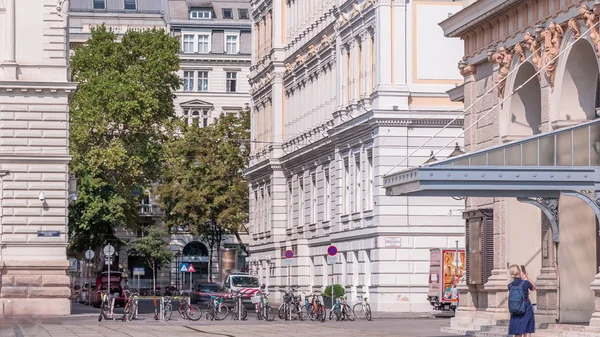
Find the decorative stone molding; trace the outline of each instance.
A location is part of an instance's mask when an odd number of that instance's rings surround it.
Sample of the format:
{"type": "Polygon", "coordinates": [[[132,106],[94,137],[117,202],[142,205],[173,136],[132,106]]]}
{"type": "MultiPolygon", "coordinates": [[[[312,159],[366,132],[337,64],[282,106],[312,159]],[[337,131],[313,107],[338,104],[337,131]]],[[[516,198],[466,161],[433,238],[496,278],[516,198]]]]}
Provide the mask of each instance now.
{"type": "Polygon", "coordinates": [[[573,33],[573,37],[574,39],[578,39],[581,36],[579,23],[577,19],[575,18],[570,18],[567,25],[569,30],[571,30],[573,33]]]}
{"type": "Polygon", "coordinates": [[[354,17],[359,16],[368,8],[374,5],[374,0],[365,0],[361,3],[351,5],[353,6],[345,13],[341,13],[337,21],[334,28],[339,29],[351,21],[354,17]]]}
{"type": "Polygon", "coordinates": [[[552,87],[554,86],[554,82],[556,67],[556,62],[555,57],[559,54],[562,40],[564,35],[564,29],[559,25],[553,22],[551,22],[548,27],[543,33],[544,39],[544,45],[545,51],[544,58],[544,62],[546,66],[546,74],[552,87]]]}
{"type": "Polygon", "coordinates": [[[458,64],[458,68],[460,72],[460,74],[464,77],[465,77],[477,74],[476,73],[476,66],[474,65],[467,64],[465,60],[461,60],[458,64]]]}
{"type": "Polygon", "coordinates": [[[579,14],[583,20],[585,25],[590,29],[590,38],[594,45],[597,55],[600,56],[600,31],[598,26],[594,26],[598,21],[598,17],[595,13],[588,9],[587,5],[583,5],[579,10],[579,14]]]}
{"type": "Polygon", "coordinates": [[[522,44],[520,43],[515,44],[515,45],[513,50],[515,55],[519,57],[520,62],[524,62],[526,59],[525,51],[522,44]]]}
{"type": "Polygon", "coordinates": [[[532,62],[536,69],[537,70],[541,69],[542,65],[541,47],[537,39],[528,31],[523,38],[523,45],[534,55],[532,58],[532,62]]]}
{"type": "Polygon", "coordinates": [[[501,47],[496,53],[490,52],[488,59],[491,63],[495,63],[499,65],[498,75],[496,79],[496,83],[498,83],[498,93],[500,98],[504,98],[504,92],[506,84],[506,80],[507,76],[510,71],[512,57],[511,52],[506,49],[505,47],[501,47]]]}

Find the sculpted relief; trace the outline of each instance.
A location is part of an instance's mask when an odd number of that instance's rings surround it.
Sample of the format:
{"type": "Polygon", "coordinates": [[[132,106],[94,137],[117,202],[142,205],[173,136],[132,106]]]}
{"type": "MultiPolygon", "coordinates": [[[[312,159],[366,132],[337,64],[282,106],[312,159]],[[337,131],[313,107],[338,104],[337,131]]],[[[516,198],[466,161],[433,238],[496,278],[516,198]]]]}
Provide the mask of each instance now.
{"type": "Polygon", "coordinates": [[[506,78],[510,70],[512,58],[511,52],[508,51],[505,47],[501,47],[498,51],[489,55],[488,60],[499,65],[498,75],[496,79],[496,83],[498,83],[498,91],[500,98],[504,98],[504,92],[506,84],[506,78]]]}
{"type": "Polygon", "coordinates": [[[556,59],[560,51],[561,42],[564,35],[564,31],[561,26],[551,22],[548,28],[544,33],[544,50],[545,48],[544,60],[546,67],[545,71],[550,81],[550,84],[553,85],[554,81],[556,66],[556,59]]]}

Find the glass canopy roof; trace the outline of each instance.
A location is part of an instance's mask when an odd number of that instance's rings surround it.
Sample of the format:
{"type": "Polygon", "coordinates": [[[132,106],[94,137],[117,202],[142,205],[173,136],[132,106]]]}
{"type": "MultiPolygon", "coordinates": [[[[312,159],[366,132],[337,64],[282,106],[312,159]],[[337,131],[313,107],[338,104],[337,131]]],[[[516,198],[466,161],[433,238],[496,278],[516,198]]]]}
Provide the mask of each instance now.
{"type": "Polygon", "coordinates": [[[596,185],[600,183],[600,118],[592,121],[568,127],[490,148],[470,153],[384,176],[384,186],[388,195],[467,196],[556,196],[562,191],[596,189],[596,185]]]}

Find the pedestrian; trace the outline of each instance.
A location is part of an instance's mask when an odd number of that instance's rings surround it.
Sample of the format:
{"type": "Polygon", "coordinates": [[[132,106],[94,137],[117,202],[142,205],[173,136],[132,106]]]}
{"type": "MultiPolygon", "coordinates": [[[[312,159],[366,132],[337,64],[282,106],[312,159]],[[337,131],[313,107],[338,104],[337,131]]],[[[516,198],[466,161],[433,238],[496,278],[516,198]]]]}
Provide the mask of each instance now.
{"type": "Polygon", "coordinates": [[[529,297],[529,291],[536,291],[536,286],[529,278],[525,270],[524,266],[511,265],[509,269],[510,274],[513,280],[508,286],[509,291],[508,302],[509,311],[511,315],[509,325],[509,335],[515,335],[515,337],[531,337],[531,334],[535,332],[535,319],[533,309],[529,297]]]}

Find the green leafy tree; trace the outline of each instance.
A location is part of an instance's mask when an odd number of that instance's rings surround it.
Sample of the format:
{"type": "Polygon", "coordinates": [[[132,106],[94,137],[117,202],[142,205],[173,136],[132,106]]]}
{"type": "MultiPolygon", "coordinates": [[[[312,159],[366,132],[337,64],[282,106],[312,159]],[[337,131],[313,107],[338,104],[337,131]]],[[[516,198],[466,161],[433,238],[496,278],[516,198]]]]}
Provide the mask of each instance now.
{"type": "Polygon", "coordinates": [[[173,253],[167,249],[167,244],[164,239],[168,236],[164,230],[153,225],[148,231],[146,236],[136,239],[135,244],[135,254],[143,259],[152,270],[153,275],[153,293],[156,294],[156,274],[157,270],[163,267],[173,259],[173,253]]]}
{"type": "Polygon", "coordinates": [[[236,115],[223,114],[207,127],[202,128],[195,126],[182,126],[183,130],[182,135],[171,142],[165,151],[165,167],[161,183],[157,189],[161,206],[165,211],[165,222],[168,227],[189,226],[192,233],[205,237],[209,247],[209,277],[212,281],[212,259],[216,248],[218,258],[220,254],[219,248],[224,234],[234,234],[244,250],[245,248],[239,233],[246,231],[245,225],[248,220],[248,185],[242,174],[247,162],[248,151],[242,144],[246,143],[249,136],[250,119],[248,111],[243,111],[236,115]]]}
{"type": "Polygon", "coordinates": [[[106,240],[114,240],[114,231],[117,226],[136,227],[141,193],[160,176],[162,149],[172,131],[171,123],[175,116],[173,104],[174,92],[181,84],[176,72],[179,68],[179,41],[162,30],[153,30],[141,32],[128,31],[118,43],[115,35],[103,26],[92,30],[90,39],[81,47],[77,48],[71,60],[73,80],[80,84],[72,100],[70,108],[70,145],[73,158],[69,168],[78,178],[77,188],[78,198],[70,207],[71,250],[81,250],[90,245],[97,247],[106,240]]]}

